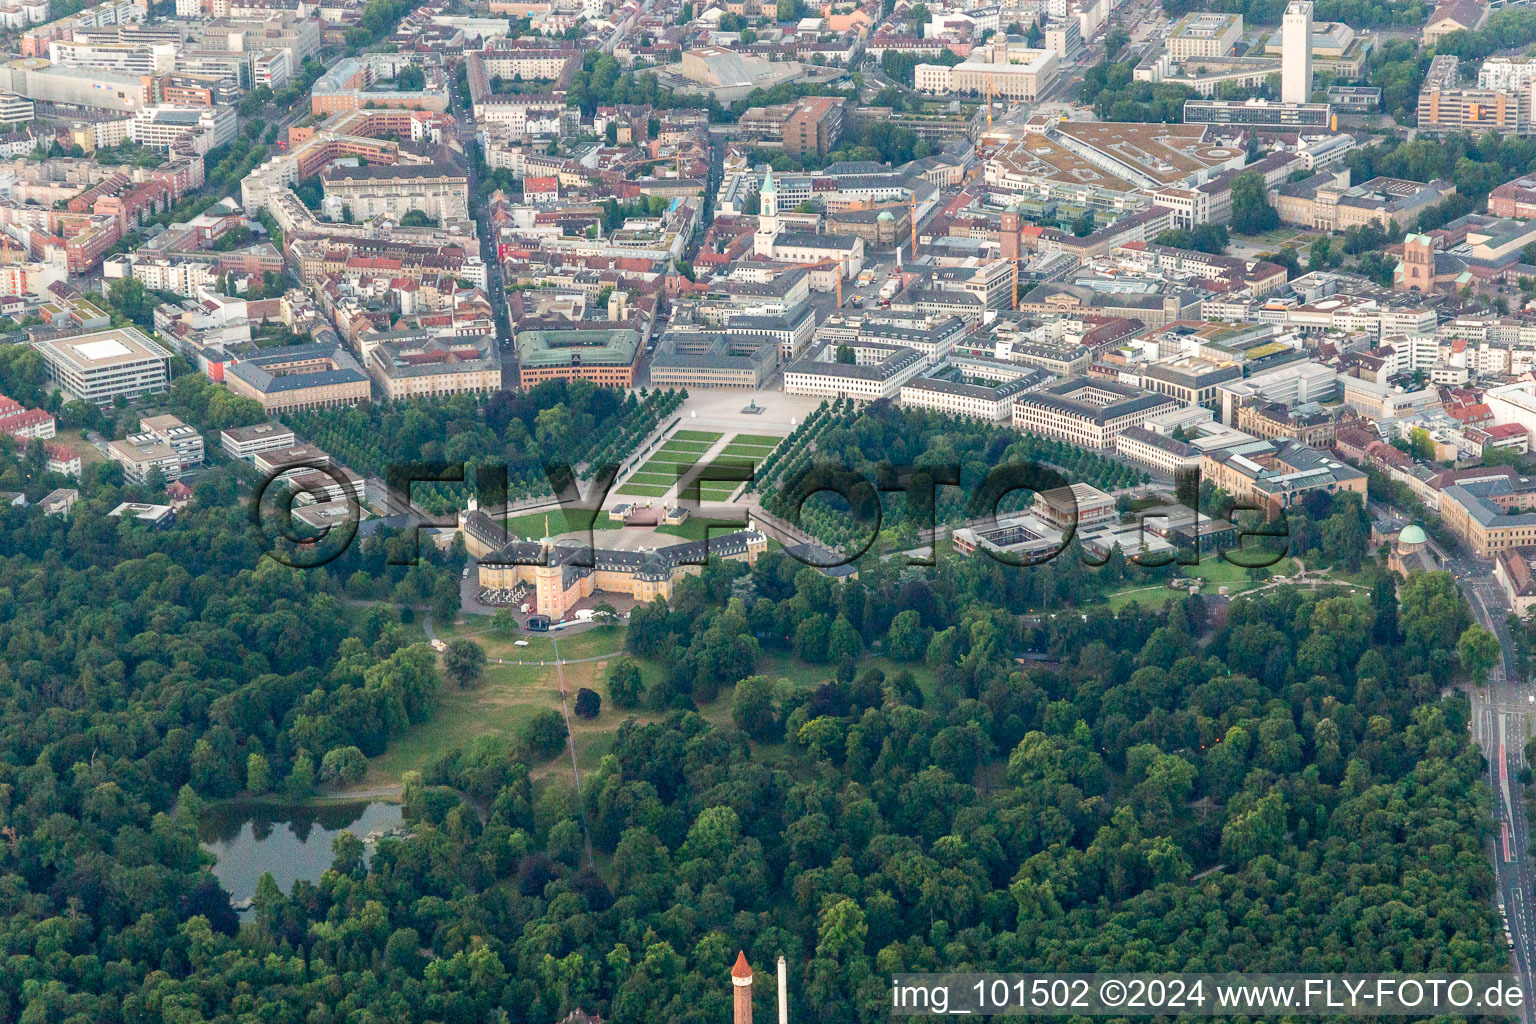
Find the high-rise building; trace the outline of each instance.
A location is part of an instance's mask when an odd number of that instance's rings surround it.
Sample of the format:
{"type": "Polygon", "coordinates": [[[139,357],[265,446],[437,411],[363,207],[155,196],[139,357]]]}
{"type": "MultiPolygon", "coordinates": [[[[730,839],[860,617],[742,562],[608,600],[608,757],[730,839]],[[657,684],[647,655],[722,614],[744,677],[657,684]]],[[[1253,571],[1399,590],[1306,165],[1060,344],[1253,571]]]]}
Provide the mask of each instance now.
{"type": "Polygon", "coordinates": [[[1282,102],[1299,104],[1310,102],[1313,81],[1311,59],[1313,15],[1313,3],[1309,0],[1291,0],[1284,13],[1282,25],[1282,102]]]}

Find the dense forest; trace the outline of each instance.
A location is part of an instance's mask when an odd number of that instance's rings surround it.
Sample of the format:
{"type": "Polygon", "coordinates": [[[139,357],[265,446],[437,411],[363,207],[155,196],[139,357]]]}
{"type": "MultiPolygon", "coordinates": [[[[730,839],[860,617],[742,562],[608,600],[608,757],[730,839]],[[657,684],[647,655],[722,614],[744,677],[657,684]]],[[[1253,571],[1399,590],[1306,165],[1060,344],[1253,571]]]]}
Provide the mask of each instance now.
{"type": "MultiPolygon", "coordinates": [[[[718,562],[630,620],[626,658],[609,664],[611,699],[651,717],[623,724],[580,795],[533,780],[555,744],[505,737],[448,754],[405,788],[413,836],[381,840],[367,868],[357,839],[339,838],[331,871],[286,893],[264,880],[250,921],[238,922],[196,842],[201,804],[243,789],[304,796],[328,765],[354,764],[429,714],[444,682],[392,610],[350,606],[339,582],[347,573],[452,573],[432,566],[389,567],[381,537],[325,568],[302,573],[261,558],[230,477],[207,480],[173,530],[155,533],[101,515],[125,490],[97,483],[71,519],[0,509],[0,900],[7,965],[0,979],[0,1018],[32,1024],[153,1020],[551,1022],[579,1006],[615,1020],[720,1021],[729,1011],[728,969],[739,947],[760,966],[789,957],[796,1019],[882,1020],[890,971],[953,968],[1182,970],[1495,970],[1504,959],[1493,911],[1481,760],[1466,738],[1467,703],[1439,693],[1468,670],[1447,645],[1470,621],[1448,575],[1415,575],[1395,594],[1379,567],[1369,597],[1287,591],[1232,603],[1221,621],[1195,596],[1149,611],[1072,607],[1094,571],[1071,558],[1028,570],[960,558],[931,574],[886,563],[839,584],[779,553],[747,565],[718,562]],[[787,652],[824,669],[819,682],[790,683],[762,670],[787,652]]],[[[772,1013],[771,983],[763,970],[759,1014],[772,1013]]]]}

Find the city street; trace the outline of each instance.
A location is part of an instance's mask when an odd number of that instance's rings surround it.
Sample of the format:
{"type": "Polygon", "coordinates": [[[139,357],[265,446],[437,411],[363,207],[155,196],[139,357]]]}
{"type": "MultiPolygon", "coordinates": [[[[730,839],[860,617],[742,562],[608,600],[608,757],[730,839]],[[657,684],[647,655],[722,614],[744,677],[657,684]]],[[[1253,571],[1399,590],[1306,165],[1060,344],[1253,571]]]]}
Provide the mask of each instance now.
{"type": "MultiPolygon", "coordinates": [[[[1511,958],[1518,980],[1526,994],[1536,991],[1536,866],[1533,862],[1529,827],[1520,775],[1525,765],[1524,749],[1529,737],[1533,687],[1516,672],[1514,642],[1508,627],[1509,606],[1502,588],[1493,578],[1490,564],[1459,551],[1451,552],[1431,540],[1428,546],[1440,560],[1441,568],[1453,574],[1468,602],[1475,620],[1497,636],[1503,655],[1490,671],[1486,689],[1472,692],[1472,736],[1482,749],[1488,766],[1488,782],[1494,794],[1494,834],[1491,855],[1496,877],[1498,900],[1509,931],[1511,958]]],[[[1387,528],[1405,525],[1405,520],[1373,502],[1370,510],[1376,522],[1387,528]]],[[[1521,1009],[1521,1021],[1530,1024],[1536,1017],[1528,1001],[1521,1009]]]]}

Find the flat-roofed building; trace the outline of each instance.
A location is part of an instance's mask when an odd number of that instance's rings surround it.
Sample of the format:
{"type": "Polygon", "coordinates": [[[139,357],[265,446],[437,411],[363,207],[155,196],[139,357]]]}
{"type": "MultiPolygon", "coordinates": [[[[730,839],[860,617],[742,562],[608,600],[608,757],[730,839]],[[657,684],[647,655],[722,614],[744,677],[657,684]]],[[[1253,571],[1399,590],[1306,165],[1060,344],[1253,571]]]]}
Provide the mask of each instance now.
{"type": "Polygon", "coordinates": [[[265,450],[257,453],[251,458],[258,474],[267,479],[276,480],[285,478],[307,469],[323,469],[331,466],[331,459],[326,451],[311,445],[294,445],[286,448],[265,450]]]}
{"type": "Polygon", "coordinates": [[[185,141],[189,142],[195,151],[202,154],[234,140],[238,129],[237,113],[234,107],[222,105],[198,107],[182,107],[167,105],[157,105],[137,110],[129,127],[130,138],[144,147],[170,150],[185,141]]]}
{"type": "Polygon", "coordinates": [[[0,95],[0,125],[13,126],[27,123],[33,120],[35,116],[35,104],[32,100],[13,94],[5,93],[0,95]]]}
{"type": "Polygon", "coordinates": [[[1347,86],[1333,85],[1326,90],[1329,101],[1340,114],[1372,113],[1380,107],[1381,89],[1362,86],[1347,86]]]}
{"type": "Polygon", "coordinates": [[[1059,55],[1051,50],[1031,48],[1017,41],[1010,42],[1006,36],[997,35],[988,43],[973,50],[967,60],[957,65],[919,64],[914,69],[914,87],[917,91],[940,94],[969,93],[984,95],[990,87],[995,95],[1026,101],[1036,100],[1053,84],[1057,76],[1059,55]]]}
{"type": "Polygon", "coordinates": [[[274,421],[245,427],[228,428],[220,431],[220,446],[226,454],[235,459],[249,459],[262,452],[292,448],[296,442],[295,433],[289,428],[274,421]]]}
{"type": "Polygon", "coordinates": [[[518,355],[520,383],[525,390],[550,379],[588,379],[599,385],[628,388],[634,386],[635,373],[642,347],[642,340],[638,331],[628,327],[610,329],[590,328],[571,330],[530,330],[518,332],[514,340],[518,355]]]}
{"type": "Polygon", "coordinates": [[[1187,405],[1201,405],[1214,408],[1217,398],[1217,389],[1222,383],[1241,378],[1243,374],[1242,366],[1235,362],[1219,362],[1195,356],[1184,356],[1149,364],[1142,372],[1142,385],[1149,390],[1172,397],[1187,405]]]}
{"type": "Polygon", "coordinates": [[[331,344],[309,344],[267,350],[241,360],[225,370],[226,386],[234,393],[257,400],[267,412],[355,405],[371,398],[370,378],[347,349],[331,344]]]}
{"type": "Polygon", "coordinates": [[[1085,448],[1101,450],[1113,447],[1120,432],[1128,427],[1144,425],[1149,418],[1178,407],[1181,403],[1170,397],[1111,381],[1084,377],[1059,382],[1023,396],[1015,403],[1013,422],[1018,429],[1065,441],[1085,448]]]}
{"type": "Polygon", "coordinates": [[[144,523],[156,529],[163,529],[175,524],[175,509],[169,505],[129,502],[120,504],[107,513],[109,517],[125,518],[144,523]]]}
{"type": "Polygon", "coordinates": [[[106,406],[120,396],[127,400],[135,400],[144,395],[162,392],[168,387],[171,354],[137,328],[123,327],[109,330],[41,341],[34,346],[46,362],[49,375],[71,398],[106,406]]]}
{"type": "Polygon", "coordinates": [[[343,466],[333,466],[323,472],[317,469],[300,469],[285,475],[286,486],[294,495],[293,506],[309,506],[339,502],[360,502],[365,496],[366,484],[362,477],[343,466]]]}
{"type": "Polygon", "coordinates": [[[1270,131],[1299,131],[1318,133],[1330,131],[1333,125],[1333,111],[1329,103],[1284,103],[1255,99],[1232,101],[1205,99],[1192,99],[1185,102],[1183,117],[1186,124],[1231,125],[1270,131]]]}
{"type": "Polygon", "coordinates": [[[202,464],[205,457],[205,444],[201,434],[174,415],[165,414],[141,418],[140,424],[141,431],[155,440],[172,448],[180,458],[183,470],[202,464]]]}
{"type": "Polygon", "coordinates": [[[1495,131],[1524,134],[1530,127],[1529,99],[1523,100],[1517,91],[1463,85],[1459,78],[1459,60],[1455,55],[1442,54],[1434,56],[1419,94],[1417,108],[1417,126],[1421,132],[1495,131]]]}
{"type": "Polygon", "coordinates": [[[844,100],[838,97],[805,97],[799,100],[793,112],[784,122],[782,141],[784,151],[796,155],[809,152],[822,157],[836,148],[843,135],[844,117],[844,100]]]}
{"type": "Polygon", "coordinates": [[[651,386],[659,388],[715,388],[758,390],[765,386],[778,368],[780,347],[777,340],[759,335],[742,335],[726,330],[707,330],[682,328],[669,331],[658,345],[650,366],[651,386]]]}
{"type": "Polygon", "coordinates": [[[1036,493],[1031,506],[1031,512],[1044,523],[1063,531],[1069,527],[1088,528],[1113,520],[1118,516],[1114,497],[1087,484],[1076,483],[1067,486],[1050,489],[1036,493]]]}
{"type": "Polygon", "coordinates": [[[124,479],[133,484],[144,485],[153,472],[159,472],[163,482],[168,483],[179,479],[182,474],[182,463],[179,455],[172,447],[159,441],[147,434],[136,434],[124,439],[109,442],[107,454],[110,460],[123,466],[124,479]]]}
{"type": "Polygon", "coordinates": [[[1244,31],[1242,14],[1228,14],[1209,12],[1191,12],[1178,21],[1169,32],[1165,44],[1165,52],[1172,61],[1181,63],[1192,58],[1212,58],[1227,56],[1244,31]]]}

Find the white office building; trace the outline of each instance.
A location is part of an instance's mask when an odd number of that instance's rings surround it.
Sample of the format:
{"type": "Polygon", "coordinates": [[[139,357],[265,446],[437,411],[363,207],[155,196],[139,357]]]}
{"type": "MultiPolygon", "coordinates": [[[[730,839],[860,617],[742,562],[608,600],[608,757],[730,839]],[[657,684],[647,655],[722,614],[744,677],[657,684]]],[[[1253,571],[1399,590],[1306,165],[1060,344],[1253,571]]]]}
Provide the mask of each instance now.
{"type": "Polygon", "coordinates": [[[49,376],[73,399],[107,405],[120,395],[131,401],[145,394],[163,392],[168,386],[170,353],[137,328],[124,327],[82,335],[40,341],[34,346],[45,360],[49,376]]]}
{"type": "Polygon", "coordinates": [[[241,460],[254,458],[258,453],[293,448],[296,443],[294,431],[273,421],[252,426],[225,429],[220,432],[220,446],[232,458],[241,460]]]}
{"type": "Polygon", "coordinates": [[[231,106],[183,107],[168,105],[157,105],[137,111],[129,128],[130,137],[142,146],[169,150],[178,140],[189,138],[197,151],[203,154],[235,139],[238,129],[236,110],[231,106]]]}

